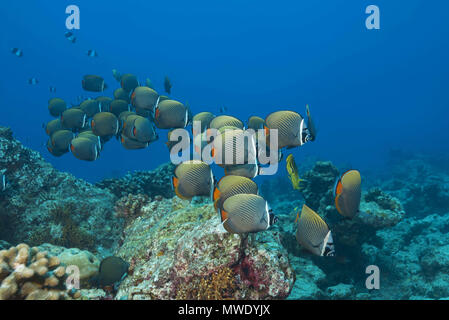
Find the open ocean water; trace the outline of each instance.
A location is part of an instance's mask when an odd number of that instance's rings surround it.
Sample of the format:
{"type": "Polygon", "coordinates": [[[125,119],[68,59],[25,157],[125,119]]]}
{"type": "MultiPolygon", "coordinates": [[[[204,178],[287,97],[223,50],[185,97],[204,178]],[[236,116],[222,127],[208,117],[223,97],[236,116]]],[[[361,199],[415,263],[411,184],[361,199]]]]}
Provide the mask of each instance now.
{"type": "MultiPolygon", "coordinates": [[[[245,298],[334,299],[436,299],[449,297],[448,261],[449,189],[449,2],[412,0],[338,1],[125,1],[5,1],[0,4],[0,58],[2,69],[0,80],[0,126],[11,128],[15,138],[28,148],[36,151],[59,172],[66,173],[98,186],[79,187],[85,182],[70,182],[70,187],[39,169],[28,171],[27,167],[42,168],[35,160],[17,161],[9,150],[8,138],[1,149],[0,174],[5,176],[4,189],[0,195],[0,236],[5,248],[23,242],[36,246],[44,244],[90,251],[98,262],[110,255],[118,256],[129,264],[153,272],[154,260],[142,267],[131,253],[123,227],[130,224],[129,215],[152,215],[140,209],[158,197],[179,200],[170,188],[173,170],[161,167],[171,160],[166,144],[168,129],[156,129],[158,139],[140,150],[126,150],[120,141],[122,126],[113,135],[101,138],[102,147],[96,161],[81,161],[68,152],[57,158],[49,152],[44,127],[53,118],[49,113],[49,100],[56,97],[64,100],[68,108],[79,106],[81,102],[103,96],[114,98],[114,91],[122,86],[112,73],[133,74],[143,87],[150,78],[154,91],[187,105],[192,115],[206,111],[218,116],[225,114],[239,118],[246,127],[250,116],[266,117],[277,110],[292,110],[307,119],[306,105],[310,106],[317,139],[300,147],[284,148],[277,175],[255,177],[259,190],[279,219],[268,231],[257,232],[253,245],[255,249],[263,243],[276,243],[296,277],[296,281],[283,274],[287,289],[271,296],[261,291],[245,298]],[[295,217],[305,203],[320,215],[333,232],[337,259],[331,260],[306,253],[297,242],[295,217]],[[357,169],[363,178],[360,210],[368,214],[349,221],[335,207],[334,183],[349,169],[357,169]],[[380,291],[365,289],[365,269],[369,265],[379,266],[386,286],[380,291]],[[51,206],[63,208],[70,199],[78,209],[92,214],[73,218],[51,215],[51,206]],[[101,92],[84,91],[81,83],[85,75],[100,75],[108,88],[101,92]],[[294,156],[301,188],[293,190],[285,159],[290,154],[294,156]],[[144,172],[123,178],[128,172],[157,170],[157,177],[147,177],[144,172]],[[65,229],[68,221],[81,230],[76,236],[65,229]],[[308,279],[299,280],[303,265],[309,265],[308,279]],[[398,265],[408,269],[403,278],[397,274],[398,265]],[[172,87],[168,94],[165,86],[166,76],[172,87]],[[75,21],[80,23],[76,29],[67,28],[75,21]],[[58,181],[61,187],[51,185],[50,180],[58,181]],[[71,4],[78,10],[65,12],[71,4]],[[38,233],[54,235],[37,237],[38,233]],[[391,262],[393,256],[403,258],[391,262]]],[[[203,221],[209,201],[195,198],[191,204],[173,205],[171,214],[199,214],[206,231],[213,219],[220,220],[218,213],[203,221]]],[[[167,297],[147,279],[148,296],[164,299],[201,297],[199,289],[179,289],[167,297]]],[[[131,281],[124,280],[107,297],[133,298],[131,281]]],[[[165,240],[155,234],[153,257],[170,255],[165,240]]],[[[238,283],[245,284],[240,261],[223,263],[232,267],[238,283]]],[[[270,262],[267,270],[256,269],[247,279],[259,279],[278,264],[270,262]]],[[[214,167],[215,184],[224,174],[222,168],[214,167]]],[[[202,266],[193,266],[190,276],[212,277],[198,273],[202,266]]],[[[245,297],[228,293],[241,291],[233,286],[222,297],[245,297]]],[[[47,249],[57,256],[63,249],[47,249]]],[[[153,127],[156,114],[147,116],[153,127]]],[[[174,230],[171,241],[181,241],[174,230]]],[[[134,286],[144,281],[133,276],[134,286]]],[[[217,274],[222,275],[222,265],[217,265],[217,274]]]]}

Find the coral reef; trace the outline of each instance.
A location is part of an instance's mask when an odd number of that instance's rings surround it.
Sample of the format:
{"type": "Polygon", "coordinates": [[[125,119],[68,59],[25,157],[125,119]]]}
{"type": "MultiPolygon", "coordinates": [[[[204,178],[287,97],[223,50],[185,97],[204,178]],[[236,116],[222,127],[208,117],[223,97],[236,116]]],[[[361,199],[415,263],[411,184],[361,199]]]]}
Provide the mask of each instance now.
{"type": "Polygon", "coordinates": [[[109,192],[94,186],[67,173],[57,171],[48,163],[44,161],[40,154],[25,147],[18,141],[14,139],[10,128],[0,127],[0,166],[5,172],[8,182],[7,189],[0,194],[0,238],[13,244],[21,242],[37,244],[48,242],[64,245],[70,247],[78,246],[92,250],[105,253],[115,248],[124,224],[114,214],[113,209],[116,198],[109,192]]]}
{"type": "Polygon", "coordinates": [[[400,157],[396,156],[393,160],[389,169],[389,173],[385,176],[385,180],[381,184],[382,188],[399,199],[403,204],[405,210],[409,216],[414,216],[423,217],[430,214],[446,214],[449,210],[449,169],[445,158],[441,161],[433,157],[431,157],[416,154],[405,157],[400,157]]]}
{"type": "Polygon", "coordinates": [[[414,217],[405,219],[393,227],[377,231],[377,236],[382,239],[381,244],[377,246],[370,244],[363,244],[363,253],[371,263],[379,266],[381,274],[381,290],[376,294],[378,298],[395,299],[437,299],[449,297],[449,279],[448,275],[449,269],[449,215],[430,215],[422,219],[414,217]]]}
{"type": "Polygon", "coordinates": [[[0,240],[0,250],[2,250],[10,248],[12,245],[7,242],[3,240],[0,240]]]}
{"type": "Polygon", "coordinates": [[[31,245],[39,245],[43,243],[50,243],[56,245],[68,247],[77,247],[77,248],[93,250],[95,249],[95,236],[81,229],[73,218],[74,215],[77,210],[75,203],[64,203],[64,204],[57,206],[50,210],[49,217],[52,222],[52,224],[37,227],[32,233],[29,239],[31,245]]]}
{"type": "Polygon", "coordinates": [[[336,212],[335,208],[331,207],[334,205],[333,188],[339,175],[339,170],[330,162],[326,162],[318,161],[312,169],[306,172],[302,178],[306,180],[304,188],[301,191],[306,203],[309,207],[323,215],[331,214],[336,212]]]}
{"type": "Polygon", "coordinates": [[[303,189],[294,191],[286,175],[261,179],[260,192],[268,201],[279,221],[268,230],[247,236],[230,234],[224,231],[209,199],[198,197],[189,202],[173,196],[170,180],[173,164],[165,164],[152,171],[128,173],[124,178],[103,180],[94,186],[63,172],[59,172],[46,163],[38,153],[22,146],[8,128],[0,127],[0,173],[5,174],[8,180],[7,189],[0,194],[0,299],[283,299],[449,299],[449,171],[445,157],[440,160],[423,156],[394,153],[389,174],[362,174],[363,186],[360,212],[354,219],[346,219],[339,214],[334,206],[333,188],[340,171],[330,162],[317,161],[299,168],[303,189]],[[317,257],[303,250],[295,240],[296,215],[304,203],[320,214],[331,228],[336,250],[336,257],[317,257]],[[101,259],[114,253],[129,263],[128,276],[123,279],[116,292],[91,287],[92,280],[97,276],[101,259]],[[66,266],[76,265],[80,271],[80,291],[68,291],[65,286],[66,266]],[[380,271],[380,290],[368,290],[365,285],[367,265],[377,265],[380,271]]]}
{"type": "Polygon", "coordinates": [[[232,299],[234,291],[237,287],[236,282],[236,275],[230,267],[222,267],[206,277],[195,277],[191,279],[190,283],[181,283],[178,288],[176,294],[176,299],[191,300],[221,300],[232,299]]]}
{"type": "Polygon", "coordinates": [[[79,298],[81,293],[74,290],[67,290],[65,284],[66,271],[59,258],[54,256],[49,256],[47,251],[41,251],[35,247],[30,248],[27,244],[20,244],[7,250],[0,250],[0,300],[15,300],[19,299],[34,300],[53,300],[79,298]]]}
{"type": "Polygon", "coordinates": [[[175,166],[171,163],[166,163],[161,165],[153,171],[138,171],[126,174],[123,178],[117,179],[106,179],[96,183],[97,187],[109,190],[114,195],[119,198],[133,194],[135,195],[140,194],[148,196],[149,198],[153,198],[157,196],[161,196],[166,198],[170,198],[174,196],[171,186],[171,177],[175,166]]]}
{"type": "Polygon", "coordinates": [[[370,258],[363,254],[364,245],[380,245],[383,241],[376,235],[376,231],[397,225],[405,216],[405,212],[399,200],[378,188],[371,188],[368,192],[363,192],[360,207],[362,212],[353,219],[345,219],[337,211],[334,205],[333,188],[340,171],[330,162],[319,162],[301,176],[305,179],[304,188],[300,191],[304,200],[290,192],[286,193],[278,187],[279,182],[266,181],[263,190],[269,190],[274,201],[270,203],[273,210],[278,216],[279,222],[272,228],[279,231],[281,242],[288,252],[288,256],[296,274],[296,282],[288,299],[365,299],[371,295],[364,285],[365,277],[364,268],[370,264],[370,258]],[[332,230],[338,256],[334,258],[315,257],[304,251],[297,243],[295,236],[296,229],[295,220],[297,212],[301,209],[303,203],[307,203],[324,218],[332,230]],[[278,192],[281,200],[276,202],[278,192]]]}
{"type": "Polygon", "coordinates": [[[198,200],[191,203],[176,198],[153,201],[141,209],[143,214],[132,222],[124,231],[123,245],[117,250],[117,255],[130,262],[130,274],[120,285],[116,298],[141,299],[173,299],[177,297],[239,299],[237,298],[256,299],[283,298],[287,297],[293,285],[294,275],[289,265],[286,252],[280,244],[275,232],[268,231],[243,239],[238,235],[229,234],[220,228],[220,223],[212,204],[198,200]]]}
{"type": "Polygon", "coordinates": [[[90,287],[89,286],[88,280],[97,275],[99,270],[100,261],[95,255],[90,252],[86,250],[81,250],[77,248],[66,248],[52,245],[48,244],[44,244],[38,247],[39,248],[45,250],[54,255],[65,265],[73,265],[79,267],[79,276],[81,289],[82,288],[90,287]]]}
{"type": "Polygon", "coordinates": [[[104,290],[100,289],[81,289],[80,292],[81,295],[80,300],[113,300],[113,296],[109,294],[107,294],[104,290]]]}
{"type": "Polygon", "coordinates": [[[296,279],[294,286],[288,299],[293,300],[301,300],[322,299],[326,297],[322,289],[323,285],[322,285],[325,281],[326,275],[320,268],[315,265],[309,257],[300,257],[289,253],[289,257],[292,267],[295,269],[296,279]]]}
{"type": "Polygon", "coordinates": [[[363,224],[371,226],[377,229],[393,226],[400,222],[405,217],[405,212],[399,200],[387,194],[378,188],[372,188],[364,196],[364,201],[361,202],[360,210],[361,212],[357,218],[360,219],[363,224]]]}
{"type": "Polygon", "coordinates": [[[327,288],[326,293],[327,297],[334,300],[349,299],[353,297],[355,289],[354,286],[347,284],[340,283],[338,285],[330,287],[327,288]]]}
{"type": "Polygon", "coordinates": [[[140,194],[136,195],[130,194],[121,198],[116,202],[115,206],[116,216],[124,218],[128,222],[133,219],[141,215],[142,213],[141,208],[149,202],[150,202],[150,198],[146,195],[140,194]]]}

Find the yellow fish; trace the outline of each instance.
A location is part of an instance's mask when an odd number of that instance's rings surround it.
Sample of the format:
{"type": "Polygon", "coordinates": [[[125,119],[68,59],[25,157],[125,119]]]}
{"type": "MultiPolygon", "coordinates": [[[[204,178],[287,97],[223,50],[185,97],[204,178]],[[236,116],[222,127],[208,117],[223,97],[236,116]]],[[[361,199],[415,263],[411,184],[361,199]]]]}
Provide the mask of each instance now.
{"type": "Polygon", "coordinates": [[[298,170],[294,159],[292,154],[291,154],[287,157],[286,162],[286,166],[290,181],[291,181],[294,190],[300,190],[304,187],[300,186],[300,182],[306,181],[304,180],[299,178],[298,170]]]}

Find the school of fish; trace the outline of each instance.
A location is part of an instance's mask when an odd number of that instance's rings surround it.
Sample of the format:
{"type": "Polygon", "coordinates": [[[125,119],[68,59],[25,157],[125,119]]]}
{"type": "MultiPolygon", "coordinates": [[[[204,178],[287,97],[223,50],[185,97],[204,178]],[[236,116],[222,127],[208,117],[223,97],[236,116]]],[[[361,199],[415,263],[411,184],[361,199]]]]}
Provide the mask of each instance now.
{"type": "MultiPolygon", "coordinates": [[[[134,74],[122,74],[113,68],[112,75],[121,84],[113,93],[113,97],[102,96],[84,99],[77,105],[68,106],[64,100],[56,97],[48,101],[48,112],[54,119],[44,125],[48,137],[47,148],[52,155],[58,157],[70,152],[79,160],[96,161],[107,142],[115,137],[128,150],[145,148],[158,139],[157,129],[168,129],[166,145],[171,153],[180,140],[173,138],[174,130],[192,126],[192,147],[199,155],[207,154],[213,162],[194,159],[184,161],[177,165],[173,173],[172,186],[176,196],[190,201],[193,197],[208,196],[213,202],[223,228],[226,232],[245,235],[266,230],[278,220],[268,203],[259,193],[258,186],[253,180],[263,169],[257,157],[261,131],[268,153],[274,152],[278,154],[277,161],[281,162],[284,153],[316,139],[317,132],[308,104],[306,108],[306,119],[293,110],[276,111],[264,117],[251,116],[245,123],[232,115],[224,114],[216,115],[206,110],[193,115],[187,105],[168,97],[173,86],[167,76],[164,81],[165,95],[158,94],[148,77],[143,86],[134,74]],[[225,174],[219,181],[213,174],[212,163],[223,168],[225,174]],[[270,133],[277,132],[277,151],[270,144],[270,133]],[[253,130],[245,141],[245,136],[249,128],[253,130]]],[[[296,239],[302,247],[313,254],[321,256],[333,256],[335,252],[331,230],[324,220],[305,204],[295,220],[297,226],[296,239]]],[[[350,170],[342,175],[336,182],[334,190],[335,205],[338,212],[344,217],[350,219],[356,216],[359,211],[361,192],[361,178],[358,170],[350,170]]],[[[80,84],[86,92],[103,93],[108,87],[103,78],[97,75],[85,75],[80,84]]],[[[306,181],[300,179],[293,155],[289,154],[286,160],[286,167],[293,189],[300,190],[306,181]]],[[[4,177],[2,189],[6,189],[6,181],[4,177]]]]}

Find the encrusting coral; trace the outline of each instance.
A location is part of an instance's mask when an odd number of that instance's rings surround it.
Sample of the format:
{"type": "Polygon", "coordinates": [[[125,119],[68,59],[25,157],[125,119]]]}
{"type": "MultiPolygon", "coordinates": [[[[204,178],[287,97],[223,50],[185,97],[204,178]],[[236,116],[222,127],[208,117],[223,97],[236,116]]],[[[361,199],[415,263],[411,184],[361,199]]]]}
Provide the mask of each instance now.
{"type": "Polygon", "coordinates": [[[210,275],[202,278],[198,277],[192,279],[189,284],[184,283],[179,286],[176,295],[176,299],[191,300],[223,300],[232,299],[234,291],[237,287],[237,281],[235,272],[230,267],[221,267],[210,275]]]}
{"type": "Polygon", "coordinates": [[[116,214],[118,217],[122,217],[129,222],[129,220],[133,219],[142,214],[141,210],[143,206],[150,202],[150,198],[144,194],[139,194],[135,195],[131,194],[127,194],[129,195],[121,198],[116,202],[115,207],[116,214]]]}
{"type": "Polygon", "coordinates": [[[46,300],[75,299],[80,297],[80,293],[74,290],[67,290],[65,284],[66,271],[64,266],[62,266],[59,258],[53,256],[49,256],[46,251],[41,251],[35,247],[31,248],[26,244],[20,244],[7,250],[0,250],[0,300],[16,300],[20,299],[31,300],[46,300]]]}

